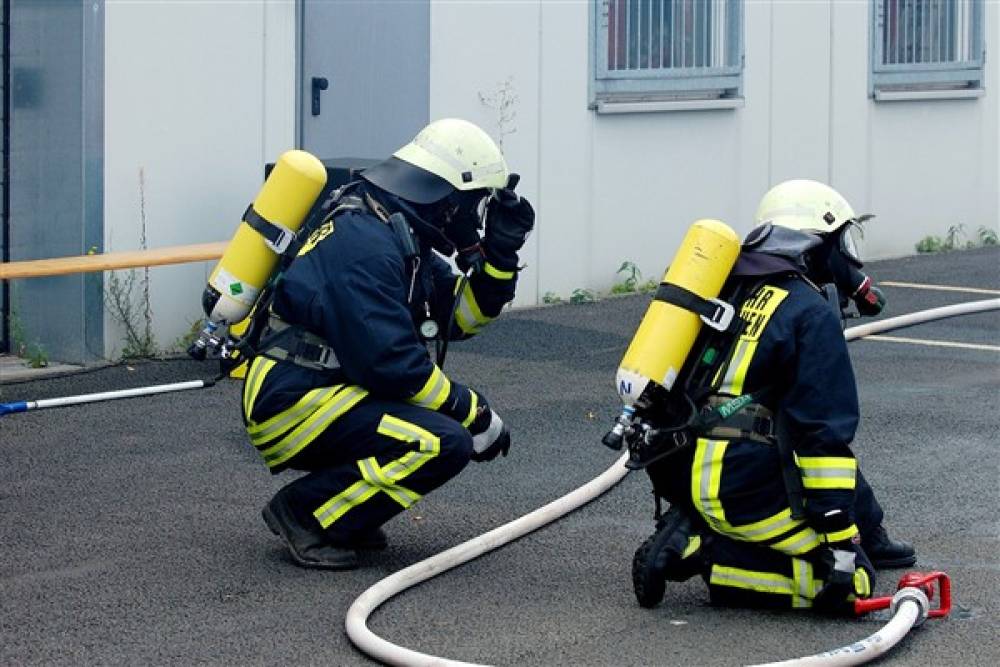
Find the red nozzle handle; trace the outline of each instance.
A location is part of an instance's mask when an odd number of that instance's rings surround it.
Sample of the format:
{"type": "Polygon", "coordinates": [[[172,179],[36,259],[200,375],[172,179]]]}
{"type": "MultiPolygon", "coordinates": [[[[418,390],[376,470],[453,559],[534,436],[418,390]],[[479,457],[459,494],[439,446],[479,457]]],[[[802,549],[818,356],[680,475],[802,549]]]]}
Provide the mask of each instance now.
{"type": "MultiPolygon", "coordinates": [[[[933,600],[935,596],[935,582],[938,590],[938,607],[929,610],[928,618],[938,618],[947,616],[951,609],[951,590],[950,579],[946,573],[939,571],[931,572],[911,572],[904,575],[899,581],[897,590],[909,587],[918,588],[926,594],[929,600],[933,600]]],[[[854,613],[859,616],[864,614],[891,607],[892,596],[886,596],[867,599],[859,599],[854,601],[854,613]]]]}

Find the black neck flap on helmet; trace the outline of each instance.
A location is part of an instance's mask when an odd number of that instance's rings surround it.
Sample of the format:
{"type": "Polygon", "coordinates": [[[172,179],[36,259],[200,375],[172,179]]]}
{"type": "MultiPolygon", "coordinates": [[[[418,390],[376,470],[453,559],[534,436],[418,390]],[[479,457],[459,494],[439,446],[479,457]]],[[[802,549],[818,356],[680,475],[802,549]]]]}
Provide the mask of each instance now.
{"type": "Polygon", "coordinates": [[[362,172],[361,177],[380,192],[376,198],[393,212],[402,212],[409,220],[415,231],[436,250],[448,256],[472,248],[478,248],[486,198],[490,193],[484,189],[460,191],[446,180],[426,170],[395,157],[391,157],[362,172]]]}

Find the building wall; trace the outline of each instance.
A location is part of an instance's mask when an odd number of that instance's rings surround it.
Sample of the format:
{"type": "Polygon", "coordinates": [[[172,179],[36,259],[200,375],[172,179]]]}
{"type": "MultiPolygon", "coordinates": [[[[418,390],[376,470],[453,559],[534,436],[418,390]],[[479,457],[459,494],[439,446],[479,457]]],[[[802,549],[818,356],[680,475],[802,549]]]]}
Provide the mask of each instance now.
{"type": "MultiPolygon", "coordinates": [[[[106,0],[104,245],[110,251],[140,248],[141,212],[144,208],[147,246],[151,248],[226,240],[232,235],[244,210],[262,182],[264,165],[295,144],[296,9],[293,0],[262,0],[255,2],[137,2],[106,0]]],[[[151,300],[157,342],[161,348],[169,347],[201,316],[200,295],[213,263],[150,268],[151,300]]],[[[121,324],[106,316],[108,356],[115,356],[122,346],[121,324]]]]}
{"type": "MultiPolygon", "coordinates": [[[[616,281],[615,272],[624,260],[635,262],[646,277],[659,277],[690,222],[700,217],[720,217],[741,233],[748,232],[757,202],[770,185],[795,176],[823,180],[840,190],[859,211],[879,214],[866,230],[866,253],[872,258],[912,254],[915,242],[929,234],[943,235],[951,225],[962,223],[971,235],[981,226],[997,226],[998,176],[999,79],[994,58],[987,61],[987,96],[971,100],[876,102],[867,97],[869,3],[815,2],[745,2],[745,105],[738,109],[599,115],[587,109],[589,2],[536,2],[433,3],[431,18],[431,118],[452,115],[465,116],[498,134],[497,113],[481,99],[509,80],[516,95],[514,133],[504,136],[504,148],[513,169],[522,173],[523,192],[537,204],[539,225],[527,251],[518,303],[535,303],[550,291],[565,298],[576,288],[607,289],[616,281]],[[489,25],[491,30],[469,30],[474,25],[489,25]]],[[[987,45],[1000,44],[1000,5],[987,3],[987,45]]]]}

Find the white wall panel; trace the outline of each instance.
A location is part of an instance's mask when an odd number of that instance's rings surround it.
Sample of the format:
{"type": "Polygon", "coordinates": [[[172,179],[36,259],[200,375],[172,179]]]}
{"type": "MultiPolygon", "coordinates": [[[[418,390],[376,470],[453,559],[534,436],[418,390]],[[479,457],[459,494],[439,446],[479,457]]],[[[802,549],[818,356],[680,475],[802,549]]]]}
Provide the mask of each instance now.
{"type": "MultiPolygon", "coordinates": [[[[148,247],[228,240],[263,179],[263,165],[294,144],[294,4],[291,0],[259,2],[133,2],[109,0],[106,5],[105,140],[105,243],[107,250],[136,249],[139,244],[139,171],[143,172],[148,247]]],[[[200,317],[200,295],[210,264],[151,269],[152,303],[159,344],[168,345],[188,328],[188,323],[200,317]]],[[[107,340],[112,349],[121,347],[118,331],[109,321],[107,340]]]]}
{"type": "Polygon", "coordinates": [[[772,72],[771,107],[771,124],[772,128],[770,177],[772,184],[791,178],[809,178],[827,182],[829,177],[828,168],[830,116],[830,2],[791,2],[773,5],[772,18],[770,67],[772,72]]]}
{"type": "MultiPolygon", "coordinates": [[[[537,1],[515,3],[500,1],[474,2],[434,2],[431,7],[430,118],[459,117],[478,124],[496,139],[502,139],[502,147],[510,168],[524,177],[517,189],[533,202],[539,202],[540,113],[542,94],[538,74],[544,66],[540,50],[540,23],[543,2],[537,1]],[[481,98],[496,98],[507,81],[515,99],[511,108],[514,115],[509,122],[499,123],[499,113],[481,98]]],[[[519,289],[515,304],[535,303],[539,275],[538,236],[532,235],[521,254],[522,263],[529,265],[519,276],[519,289]]]]}

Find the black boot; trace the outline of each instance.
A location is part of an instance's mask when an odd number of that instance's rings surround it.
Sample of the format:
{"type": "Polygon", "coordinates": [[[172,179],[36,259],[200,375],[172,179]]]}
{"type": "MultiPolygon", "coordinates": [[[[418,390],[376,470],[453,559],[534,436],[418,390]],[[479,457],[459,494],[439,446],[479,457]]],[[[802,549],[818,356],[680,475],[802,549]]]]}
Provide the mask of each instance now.
{"type": "Polygon", "coordinates": [[[700,558],[695,555],[690,555],[686,559],[682,557],[688,545],[692,530],[690,519],[678,508],[672,507],[658,520],[656,532],[639,547],[634,556],[632,567],[632,576],[635,595],[641,607],[654,608],[664,597],[666,580],[683,581],[697,574],[700,570],[700,558]]]}
{"type": "Polygon", "coordinates": [[[890,539],[884,526],[880,525],[868,534],[862,536],[861,544],[862,548],[876,569],[885,569],[904,568],[912,566],[916,563],[915,548],[907,542],[890,539]]]}
{"type": "Polygon", "coordinates": [[[278,492],[262,510],[263,519],[271,531],[285,542],[295,563],[302,567],[319,569],[340,570],[354,569],[359,566],[358,555],[354,549],[337,547],[329,543],[325,534],[317,522],[313,519],[309,525],[303,524],[296,516],[289,501],[286,487],[278,492]]]}
{"type": "Polygon", "coordinates": [[[381,526],[371,529],[357,532],[344,539],[332,538],[329,543],[342,548],[363,551],[380,551],[386,549],[388,545],[388,538],[381,526]]]}

